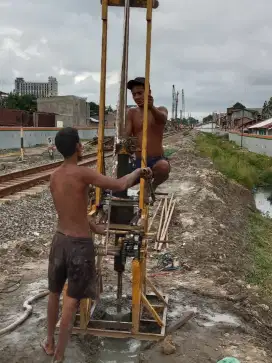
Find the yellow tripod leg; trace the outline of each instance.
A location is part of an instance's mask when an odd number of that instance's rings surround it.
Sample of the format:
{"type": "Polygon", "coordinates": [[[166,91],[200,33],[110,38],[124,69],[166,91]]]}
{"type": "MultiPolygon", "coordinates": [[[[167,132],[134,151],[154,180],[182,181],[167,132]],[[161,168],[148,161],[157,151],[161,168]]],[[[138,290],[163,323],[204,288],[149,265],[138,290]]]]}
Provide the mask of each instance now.
{"type": "Polygon", "coordinates": [[[141,268],[139,260],[135,259],[132,262],[132,333],[136,335],[139,331],[140,323],[141,299],[141,268]]]}
{"type": "MultiPolygon", "coordinates": [[[[104,139],[105,117],[105,106],[106,84],[106,77],[107,55],[107,45],[108,23],[108,0],[102,0],[102,34],[101,69],[100,92],[99,117],[98,142],[98,151],[97,170],[99,173],[103,173],[104,146],[104,139]]],[[[101,188],[96,187],[96,206],[100,204],[101,192],[101,188]]]]}

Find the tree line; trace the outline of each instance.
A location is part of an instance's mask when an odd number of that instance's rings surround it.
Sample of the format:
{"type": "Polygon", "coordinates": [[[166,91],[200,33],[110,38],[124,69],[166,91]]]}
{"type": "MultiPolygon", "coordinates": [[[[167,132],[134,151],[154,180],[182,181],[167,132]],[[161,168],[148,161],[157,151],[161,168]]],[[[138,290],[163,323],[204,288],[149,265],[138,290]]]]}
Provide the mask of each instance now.
{"type": "MultiPolygon", "coordinates": [[[[15,93],[9,93],[7,97],[4,97],[0,99],[0,107],[3,108],[14,109],[31,112],[36,112],[37,110],[37,99],[35,96],[31,95],[19,95],[15,93]]],[[[99,105],[94,102],[89,102],[90,108],[90,117],[97,116],[99,113],[99,105]]],[[[105,113],[108,114],[109,112],[113,112],[113,110],[111,106],[110,105],[105,107],[105,113]]]]}
{"type": "Polygon", "coordinates": [[[11,93],[9,93],[7,97],[3,97],[1,100],[1,104],[0,106],[3,108],[16,109],[30,112],[34,112],[37,111],[37,100],[35,96],[29,95],[23,95],[21,96],[17,94],[11,93]]]}
{"type": "Polygon", "coordinates": [[[178,118],[177,121],[179,123],[180,123],[185,126],[189,126],[198,124],[199,122],[198,120],[190,116],[191,117],[185,118],[181,118],[183,119],[178,118]]]}
{"type": "Polygon", "coordinates": [[[262,116],[263,120],[265,120],[271,118],[272,118],[272,97],[269,97],[271,98],[267,101],[265,101],[263,107],[262,112],[262,116]]]}

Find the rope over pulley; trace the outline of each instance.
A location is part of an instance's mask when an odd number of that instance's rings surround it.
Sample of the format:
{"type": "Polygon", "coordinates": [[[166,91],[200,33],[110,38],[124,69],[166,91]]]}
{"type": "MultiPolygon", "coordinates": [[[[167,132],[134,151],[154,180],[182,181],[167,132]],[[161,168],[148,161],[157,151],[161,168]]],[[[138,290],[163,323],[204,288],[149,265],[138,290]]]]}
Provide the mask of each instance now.
{"type": "MultiPolygon", "coordinates": [[[[130,7],[145,8],[147,8],[147,0],[130,0],[130,7]]],[[[108,0],[108,6],[117,6],[124,7],[125,5],[125,1],[127,0],[108,0]]],[[[153,9],[157,9],[159,6],[159,1],[157,0],[153,0],[153,9]]],[[[101,0],[101,4],[102,4],[102,0],[101,0]]]]}

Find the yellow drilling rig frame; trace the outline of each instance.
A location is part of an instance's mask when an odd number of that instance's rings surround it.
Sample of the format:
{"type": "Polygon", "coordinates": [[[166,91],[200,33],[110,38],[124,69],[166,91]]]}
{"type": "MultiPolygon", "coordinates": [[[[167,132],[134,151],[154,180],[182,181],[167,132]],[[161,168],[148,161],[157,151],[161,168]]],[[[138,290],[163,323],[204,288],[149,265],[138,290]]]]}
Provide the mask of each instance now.
{"type": "MultiPolygon", "coordinates": [[[[144,196],[145,180],[141,179],[139,197],[129,197],[125,195],[114,196],[106,194],[100,188],[96,188],[94,201],[90,214],[97,216],[99,207],[106,207],[108,212],[108,224],[106,242],[96,248],[97,284],[97,300],[85,299],[81,301],[77,312],[72,330],[73,334],[83,333],[98,336],[117,338],[133,338],[141,340],[158,340],[165,337],[168,301],[168,296],[160,292],[153,284],[147,276],[147,254],[148,242],[152,236],[148,231],[148,205],[146,205],[144,196]],[[122,284],[122,276],[127,258],[132,258],[131,307],[129,318],[125,322],[121,319],[113,320],[95,319],[95,312],[100,300],[103,287],[102,282],[102,264],[103,256],[114,256],[114,268],[118,275],[117,286],[117,310],[121,312],[122,284]],[[109,237],[113,237],[114,242],[113,246],[107,246],[109,237]],[[131,224],[131,218],[135,220],[131,224]]],[[[98,156],[97,169],[99,173],[104,173],[104,133],[107,52],[108,18],[108,6],[125,6],[127,0],[101,0],[102,8],[102,43],[101,66],[100,98],[98,144],[98,156]]],[[[147,24],[146,43],[145,88],[142,151],[142,167],[146,167],[147,149],[148,103],[148,97],[150,73],[152,14],[154,9],[158,8],[159,4],[157,0],[130,0],[129,7],[146,8],[146,20],[147,24]]],[[[128,153],[124,143],[118,149],[118,163],[127,159],[128,153]]],[[[65,303],[67,285],[63,292],[63,303],[65,303]]]]}

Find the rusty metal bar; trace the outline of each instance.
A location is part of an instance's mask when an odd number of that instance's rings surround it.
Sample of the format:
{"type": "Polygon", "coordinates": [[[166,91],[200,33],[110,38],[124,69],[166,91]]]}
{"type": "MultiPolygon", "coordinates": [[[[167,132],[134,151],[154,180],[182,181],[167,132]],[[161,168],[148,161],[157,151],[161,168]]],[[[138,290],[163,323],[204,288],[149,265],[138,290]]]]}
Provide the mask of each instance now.
{"type": "MultiPolygon", "coordinates": [[[[147,23],[146,36],[146,53],[145,76],[145,82],[144,105],[144,114],[143,127],[142,142],[142,146],[141,159],[142,157],[141,167],[144,168],[147,166],[147,151],[148,115],[149,117],[148,101],[150,85],[150,74],[151,52],[151,43],[152,21],[152,0],[147,0],[147,6],[146,19],[147,23]]],[[[147,218],[147,212],[144,198],[145,190],[145,180],[142,178],[140,182],[140,202],[139,206],[142,211],[143,218],[147,218]]]]}
{"type": "Polygon", "coordinates": [[[122,272],[118,272],[118,276],[117,289],[117,313],[121,313],[122,307],[122,284],[123,274],[122,272]]]}

